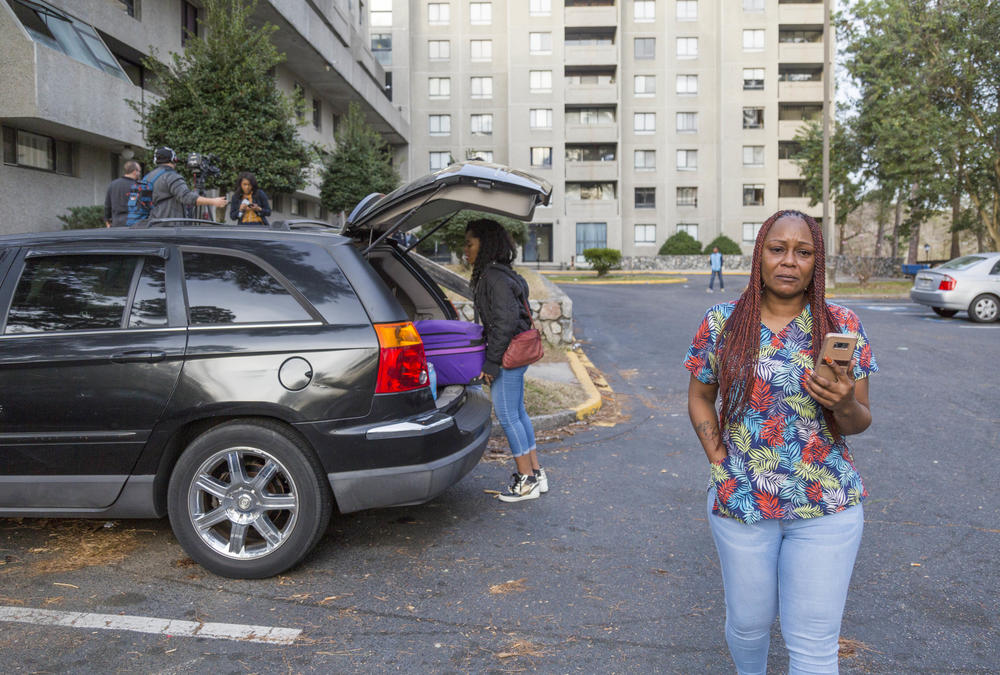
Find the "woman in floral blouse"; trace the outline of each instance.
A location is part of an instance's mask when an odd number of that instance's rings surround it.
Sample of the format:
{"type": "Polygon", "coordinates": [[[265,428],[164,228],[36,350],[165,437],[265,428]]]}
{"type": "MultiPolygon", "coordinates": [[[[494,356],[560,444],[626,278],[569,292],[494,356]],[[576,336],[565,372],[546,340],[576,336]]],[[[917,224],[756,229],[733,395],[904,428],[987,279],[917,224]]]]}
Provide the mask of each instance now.
{"type": "Polygon", "coordinates": [[[789,652],[789,673],[838,673],[838,636],[850,578],[863,527],[862,501],[867,494],[850,455],[845,436],[862,432],[871,424],[867,375],[878,370],[865,333],[853,311],[825,302],[825,250],[820,228],[812,217],[792,210],[772,215],[761,227],[754,248],[750,281],[739,300],[710,307],[697,332],[684,364],[691,373],[688,397],[689,416],[711,465],[708,518],[719,555],[726,597],[726,639],[739,674],[765,673],[771,624],[780,613],[782,633],[789,652]],[[826,333],[852,333],[860,339],[848,367],[829,362],[838,377],[833,382],[814,373],[814,361],[826,333]],[[716,414],[716,399],[721,397],[721,412],[716,414]]]}

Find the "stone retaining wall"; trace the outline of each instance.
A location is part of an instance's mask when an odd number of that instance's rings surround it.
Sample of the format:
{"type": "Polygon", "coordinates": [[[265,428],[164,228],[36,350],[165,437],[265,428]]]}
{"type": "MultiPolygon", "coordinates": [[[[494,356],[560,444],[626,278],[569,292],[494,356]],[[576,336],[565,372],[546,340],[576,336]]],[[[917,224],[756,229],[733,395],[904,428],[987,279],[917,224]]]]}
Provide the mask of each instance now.
{"type": "MultiPolygon", "coordinates": [[[[572,312],[573,304],[571,299],[557,286],[543,277],[542,279],[549,292],[548,297],[539,299],[529,299],[529,305],[533,318],[542,332],[544,338],[553,346],[565,346],[572,345],[575,341],[573,333],[572,312]]],[[[474,310],[472,301],[454,301],[453,303],[461,318],[470,322],[474,320],[474,310]]]]}
{"type": "MultiPolygon", "coordinates": [[[[901,276],[900,266],[902,259],[839,255],[834,258],[838,277],[857,278],[860,271],[866,273],[870,277],[894,277],[901,276]]],[[[710,269],[707,255],[683,255],[659,256],[622,257],[621,269],[630,271],[641,270],[689,270],[706,271],[710,269]]],[[[723,271],[749,273],[752,255],[725,255],[723,271]]]]}

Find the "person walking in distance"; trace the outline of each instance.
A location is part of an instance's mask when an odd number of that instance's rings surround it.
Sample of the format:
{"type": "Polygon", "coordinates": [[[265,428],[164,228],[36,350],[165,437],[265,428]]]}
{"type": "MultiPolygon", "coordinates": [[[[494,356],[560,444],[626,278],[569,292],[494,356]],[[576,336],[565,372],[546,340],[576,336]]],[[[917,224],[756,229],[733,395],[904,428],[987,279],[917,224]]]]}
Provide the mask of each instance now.
{"type": "Polygon", "coordinates": [[[199,195],[197,191],[189,188],[184,179],[176,170],[177,155],[169,146],[155,149],[154,158],[157,167],[143,178],[149,182],[155,177],[159,178],[154,183],[149,220],[185,217],[185,208],[191,206],[211,206],[219,208],[225,207],[229,201],[224,197],[209,197],[199,195]]]}
{"type": "Polygon", "coordinates": [[[716,276],[717,276],[720,284],[720,291],[724,291],[724,284],[722,274],[723,257],[717,246],[714,246],[710,257],[710,261],[711,273],[710,284],[708,292],[712,292],[716,276]]]}
{"type": "Polygon", "coordinates": [[[529,289],[526,281],[510,268],[515,256],[515,246],[509,233],[496,220],[478,219],[468,223],[465,234],[464,255],[472,270],[470,285],[472,289],[476,313],[483,326],[486,345],[485,361],[481,377],[489,385],[495,412],[508,440],[516,466],[512,482],[499,496],[501,501],[512,502],[533,499],[548,491],[547,475],[539,463],[533,426],[525,407],[524,390],[524,375],[528,365],[509,369],[502,366],[503,355],[514,336],[531,328],[532,322],[527,307],[529,289]]]}
{"type": "Polygon", "coordinates": [[[115,179],[109,184],[106,194],[104,206],[104,217],[105,227],[125,227],[128,215],[128,207],[129,193],[134,183],[141,175],[141,166],[136,160],[127,160],[123,167],[123,176],[115,179]]]}
{"type": "Polygon", "coordinates": [[[846,436],[863,432],[873,422],[869,402],[869,375],[878,371],[864,328],[854,312],[825,300],[825,250],[821,231],[814,218],[796,211],[779,211],[764,222],[755,241],[749,285],[737,301],[717,304],[706,312],[683,362],[690,374],[688,401],[689,417],[711,466],[706,514],[720,560],[726,604],[725,636],[738,674],[766,674],[770,631],[777,615],[789,656],[788,673],[837,673],[839,632],[853,566],[862,535],[866,491],[850,453],[846,436]],[[858,344],[848,365],[825,359],[837,377],[831,381],[814,370],[825,334],[851,333],[858,344]]]}

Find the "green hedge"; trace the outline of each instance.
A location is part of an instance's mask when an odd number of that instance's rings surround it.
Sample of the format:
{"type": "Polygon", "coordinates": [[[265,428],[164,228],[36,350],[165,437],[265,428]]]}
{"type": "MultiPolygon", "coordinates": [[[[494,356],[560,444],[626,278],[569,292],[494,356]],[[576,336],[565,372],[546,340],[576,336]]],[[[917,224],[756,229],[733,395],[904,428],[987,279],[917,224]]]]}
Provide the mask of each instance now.
{"type": "Polygon", "coordinates": [[[683,231],[679,231],[664,242],[659,251],[659,255],[696,255],[702,252],[701,246],[698,241],[683,231]]]}
{"type": "Polygon", "coordinates": [[[68,207],[69,215],[57,215],[57,218],[63,222],[63,230],[69,230],[99,228],[105,227],[104,218],[104,209],[103,205],[96,205],[92,206],[86,206],[68,207]]]}
{"type": "Polygon", "coordinates": [[[739,244],[724,235],[720,235],[715,239],[704,247],[703,253],[708,254],[712,252],[713,247],[718,247],[721,254],[726,255],[742,255],[742,251],[739,244]]]}
{"type": "Polygon", "coordinates": [[[587,262],[597,271],[598,276],[602,276],[612,269],[620,264],[622,255],[619,250],[607,248],[591,248],[583,250],[582,254],[587,262]]]}

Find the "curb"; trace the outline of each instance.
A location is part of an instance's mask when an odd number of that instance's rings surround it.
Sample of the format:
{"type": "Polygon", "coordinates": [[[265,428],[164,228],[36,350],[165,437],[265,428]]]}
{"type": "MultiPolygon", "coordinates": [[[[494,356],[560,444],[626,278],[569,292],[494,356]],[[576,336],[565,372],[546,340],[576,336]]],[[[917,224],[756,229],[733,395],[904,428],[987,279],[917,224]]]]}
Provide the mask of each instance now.
{"type": "MultiPolygon", "coordinates": [[[[583,419],[593,414],[602,407],[603,400],[587,369],[587,365],[593,366],[581,349],[578,353],[569,349],[566,352],[570,367],[587,396],[587,400],[576,407],[548,414],[532,416],[531,421],[535,431],[545,431],[561,427],[583,419]]],[[[494,425],[491,431],[490,437],[502,437],[504,433],[502,427],[494,425]]]]}

